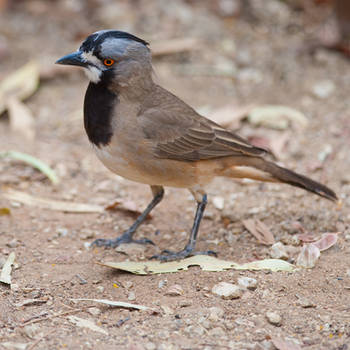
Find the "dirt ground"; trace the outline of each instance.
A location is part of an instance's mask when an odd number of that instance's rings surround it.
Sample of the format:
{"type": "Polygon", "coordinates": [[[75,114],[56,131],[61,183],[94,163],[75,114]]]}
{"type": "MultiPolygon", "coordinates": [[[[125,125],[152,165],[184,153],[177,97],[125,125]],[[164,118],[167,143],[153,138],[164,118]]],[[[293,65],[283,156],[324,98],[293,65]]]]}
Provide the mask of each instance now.
{"type": "MultiPolygon", "coordinates": [[[[336,191],[342,201],[341,206],[289,186],[217,179],[208,187],[209,203],[200,231],[198,249],[214,249],[220,258],[242,263],[270,257],[271,248],[260,244],[243,226],[242,220],[254,218],[262,221],[270,228],[276,240],[290,245],[298,231],[296,222],[310,233],[340,232],[337,244],[322,254],[315,267],[291,272],[243,271],[205,272],[196,267],[173,274],[142,276],[114,271],[96,263],[105,261],[144,260],[163,249],[180,250],[185,245],[194,215],[195,204],[188,191],[168,188],[164,200],[138,232],[137,236],[151,238],[156,245],[124,252],[87,247],[95,238],[114,237],[130,226],[135,217],[120,210],[88,214],[65,213],[19,204],[0,197],[0,208],[9,208],[12,214],[0,216],[0,256],[2,265],[11,252],[15,252],[17,263],[12,274],[13,289],[0,285],[0,349],[118,349],[141,350],[194,349],[276,349],[271,340],[280,337],[290,344],[279,349],[313,349],[350,349],[350,158],[349,154],[350,140],[350,61],[340,54],[319,48],[311,54],[307,49],[307,43],[324,19],[324,11],[319,9],[311,14],[291,8],[281,1],[253,1],[251,12],[233,16],[218,12],[215,1],[43,1],[17,1],[0,14],[0,80],[31,59],[38,60],[42,68],[51,74],[41,81],[38,91],[25,102],[35,117],[36,140],[29,141],[11,130],[8,115],[2,115],[0,121],[0,151],[15,150],[28,153],[51,165],[62,181],[55,187],[41,173],[19,162],[0,160],[0,184],[40,197],[93,204],[106,205],[117,201],[143,208],[152,197],[147,186],[130,182],[112,174],[97,160],[87,140],[82,123],[82,106],[87,80],[77,69],[66,68],[65,73],[53,71],[52,62],[77,48],[84,37],[97,30],[111,27],[132,32],[152,43],[177,38],[197,38],[202,43],[189,51],[156,57],[153,62],[157,81],[205,114],[227,105],[242,107],[252,104],[272,104],[289,106],[301,111],[309,121],[307,128],[290,128],[280,131],[256,127],[241,121],[239,133],[254,140],[286,137],[287,142],[278,159],[290,168],[323,182],[336,191]],[[236,283],[241,276],[257,279],[257,288],[234,300],[223,300],[210,291],[219,282],[236,283]],[[90,302],[73,302],[79,297],[131,302],[155,308],[160,312],[154,313],[108,307],[90,302]],[[71,316],[88,319],[100,328],[96,331],[76,325],[71,316]],[[282,317],[277,326],[268,321],[266,312],[274,312],[282,317]],[[177,296],[169,296],[167,290],[178,284],[182,290],[177,296]],[[322,96],[315,91],[323,86],[333,87],[322,96]],[[212,202],[216,196],[224,205],[219,210],[212,202]]],[[[295,255],[290,255],[289,261],[294,263],[295,255]]]]}

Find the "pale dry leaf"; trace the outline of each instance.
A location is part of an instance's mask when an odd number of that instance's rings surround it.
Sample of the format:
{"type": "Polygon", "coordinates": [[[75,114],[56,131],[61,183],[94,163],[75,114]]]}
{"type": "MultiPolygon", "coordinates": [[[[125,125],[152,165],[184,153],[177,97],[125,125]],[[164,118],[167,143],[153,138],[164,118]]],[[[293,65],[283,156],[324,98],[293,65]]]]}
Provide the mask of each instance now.
{"type": "Polygon", "coordinates": [[[320,251],[318,247],[312,243],[308,243],[310,244],[304,244],[300,253],[297,258],[296,263],[297,266],[307,268],[312,268],[315,266],[316,262],[320,256],[320,251]]]}
{"type": "Polygon", "coordinates": [[[129,261],[119,262],[107,262],[100,265],[102,265],[120,270],[127,271],[136,274],[146,275],[151,274],[170,273],[187,270],[191,266],[200,266],[203,271],[222,271],[230,269],[241,270],[259,270],[282,271],[294,271],[295,267],[291,264],[285,261],[276,259],[267,259],[248,263],[240,265],[232,261],[221,260],[214,257],[203,255],[197,255],[179,261],[163,262],[156,261],[136,262],[129,261]]]}
{"type": "Polygon", "coordinates": [[[61,201],[38,197],[35,197],[29,194],[24,192],[11,189],[6,189],[0,192],[0,197],[27,205],[56,211],[68,212],[83,213],[100,213],[104,211],[104,209],[102,206],[83,203],[78,203],[65,201],[61,201]]]}
{"type": "Polygon", "coordinates": [[[10,127],[11,131],[17,133],[22,136],[31,141],[35,139],[35,122],[32,114],[29,108],[15,97],[10,97],[6,104],[8,111],[9,115],[10,127]]]}
{"type": "Polygon", "coordinates": [[[272,105],[264,105],[252,109],[248,116],[248,120],[251,124],[255,125],[259,125],[271,128],[283,130],[288,128],[291,126],[302,128],[306,127],[308,123],[307,117],[300,112],[292,108],[286,106],[272,105]]]}
{"type": "Polygon", "coordinates": [[[103,334],[108,335],[108,332],[102,328],[98,326],[92,321],[90,320],[77,317],[77,316],[72,315],[67,317],[67,319],[72,323],[79,327],[86,328],[87,328],[96,332],[99,332],[103,334]]]}
{"type": "Polygon", "coordinates": [[[318,248],[321,252],[328,249],[334,245],[337,241],[339,232],[337,233],[326,233],[322,234],[322,238],[317,241],[313,242],[314,245],[318,247],[318,248]]]}
{"type": "Polygon", "coordinates": [[[38,65],[35,61],[31,61],[1,81],[0,86],[0,116],[6,109],[9,98],[13,97],[21,101],[29,97],[37,90],[39,82],[39,72],[38,65]]]}
{"type": "Polygon", "coordinates": [[[312,233],[301,233],[303,234],[298,234],[297,237],[299,240],[305,243],[309,243],[314,242],[320,237],[318,236],[317,236],[312,233]]]}
{"type": "Polygon", "coordinates": [[[111,306],[117,307],[131,309],[144,310],[148,310],[152,309],[146,306],[140,305],[125,302],[106,300],[108,299],[92,299],[84,298],[80,298],[78,299],[72,299],[70,300],[77,301],[88,301],[100,303],[111,306]]]}
{"type": "Polygon", "coordinates": [[[259,243],[266,245],[273,245],[275,242],[274,237],[270,230],[269,229],[264,223],[259,220],[247,219],[248,220],[243,220],[243,223],[246,229],[257,239],[259,243]]]}
{"type": "Polygon", "coordinates": [[[289,341],[286,340],[280,337],[271,336],[271,340],[275,347],[279,350],[301,350],[301,347],[297,344],[293,342],[289,341]]]}
{"type": "Polygon", "coordinates": [[[0,282],[1,282],[5,284],[11,285],[11,279],[12,265],[14,264],[15,258],[15,253],[13,252],[11,252],[8,257],[2,268],[0,276],[0,282]]]}

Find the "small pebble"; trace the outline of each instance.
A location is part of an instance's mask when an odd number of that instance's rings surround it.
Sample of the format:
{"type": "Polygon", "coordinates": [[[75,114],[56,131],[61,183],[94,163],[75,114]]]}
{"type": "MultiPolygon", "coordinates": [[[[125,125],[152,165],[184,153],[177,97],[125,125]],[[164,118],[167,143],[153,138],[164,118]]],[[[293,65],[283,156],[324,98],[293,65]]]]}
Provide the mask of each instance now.
{"type": "Polygon", "coordinates": [[[15,248],[19,246],[19,241],[17,239],[13,239],[9,242],[5,244],[10,248],[15,248]]]}
{"type": "Polygon", "coordinates": [[[213,199],[213,204],[215,208],[219,210],[223,210],[224,209],[225,199],[223,197],[215,196],[213,199]]]}
{"type": "Polygon", "coordinates": [[[216,322],[220,320],[223,316],[224,314],[224,310],[218,307],[212,307],[210,308],[209,309],[209,315],[208,319],[211,321],[216,322]]]}
{"type": "Polygon", "coordinates": [[[258,283],[256,279],[248,277],[242,277],[238,278],[238,284],[242,287],[251,290],[255,290],[257,287],[258,283]]]}
{"type": "Polygon", "coordinates": [[[191,337],[195,337],[202,336],[204,333],[204,328],[202,327],[190,325],[186,328],[185,329],[185,333],[186,333],[191,337]]]}
{"type": "Polygon", "coordinates": [[[167,291],[166,291],[164,295],[169,296],[180,296],[184,294],[183,288],[179,285],[175,284],[175,285],[170,286],[167,291]]]}
{"type": "Polygon", "coordinates": [[[156,344],[152,343],[153,342],[149,342],[145,344],[145,349],[148,350],[156,350],[156,344]]]}
{"type": "Polygon", "coordinates": [[[162,305],[161,308],[163,312],[167,315],[170,315],[174,313],[174,310],[168,306],[166,305],[162,305]]]}
{"type": "Polygon", "coordinates": [[[311,308],[317,306],[313,303],[308,299],[302,296],[298,296],[297,294],[298,300],[298,305],[304,308],[311,308]]]}
{"type": "Polygon", "coordinates": [[[58,228],[57,231],[57,236],[60,237],[64,237],[68,235],[68,229],[66,228],[58,228]]]}
{"type": "Polygon", "coordinates": [[[130,292],[129,292],[128,296],[128,300],[133,301],[136,299],[136,296],[134,292],[132,291],[130,292]]]}
{"type": "Polygon", "coordinates": [[[102,286],[97,286],[96,288],[98,292],[103,293],[104,291],[104,287],[102,286]]]}
{"type": "Polygon", "coordinates": [[[330,80],[323,80],[325,81],[321,81],[313,85],[312,90],[311,90],[314,96],[321,99],[325,99],[331,96],[335,90],[336,88],[335,84],[330,80]]]}
{"type": "Polygon", "coordinates": [[[226,332],[222,329],[224,328],[218,327],[216,327],[212,329],[208,332],[210,334],[208,335],[214,337],[218,338],[222,338],[226,337],[226,332]]]}
{"type": "Polygon", "coordinates": [[[178,306],[182,308],[184,307],[188,307],[192,305],[192,302],[188,300],[183,300],[181,301],[180,301],[178,305],[180,305],[178,306]]]}
{"type": "Polygon", "coordinates": [[[289,257],[286,248],[281,242],[277,242],[271,246],[271,249],[270,256],[275,259],[280,259],[287,260],[289,257]]]}
{"type": "Polygon", "coordinates": [[[278,313],[269,311],[266,313],[266,317],[269,323],[276,326],[281,326],[282,320],[281,316],[278,313]]]}
{"type": "Polygon", "coordinates": [[[158,284],[158,288],[161,289],[165,286],[167,285],[167,280],[160,280],[158,284]]]}
{"type": "Polygon", "coordinates": [[[18,284],[14,283],[12,283],[11,286],[11,291],[16,292],[18,292],[20,289],[18,284]]]}
{"type": "Polygon", "coordinates": [[[212,293],[217,295],[221,297],[223,299],[236,299],[241,297],[243,293],[243,290],[237,285],[225,282],[221,282],[217,284],[212,288],[212,293]]]}
{"type": "Polygon", "coordinates": [[[124,287],[127,289],[129,289],[133,287],[133,282],[131,281],[127,281],[124,283],[124,287]]]}
{"type": "Polygon", "coordinates": [[[99,308],[95,307],[91,307],[87,309],[87,313],[88,311],[91,315],[96,316],[100,315],[101,314],[101,310],[99,308]]]}
{"type": "Polygon", "coordinates": [[[28,325],[23,328],[23,332],[24,332],[26,336],[32,339],[34,339],[37,332],[38,332],[39,328],[39,326],[35,324],[30,324],[32,325],[28,325]]]}

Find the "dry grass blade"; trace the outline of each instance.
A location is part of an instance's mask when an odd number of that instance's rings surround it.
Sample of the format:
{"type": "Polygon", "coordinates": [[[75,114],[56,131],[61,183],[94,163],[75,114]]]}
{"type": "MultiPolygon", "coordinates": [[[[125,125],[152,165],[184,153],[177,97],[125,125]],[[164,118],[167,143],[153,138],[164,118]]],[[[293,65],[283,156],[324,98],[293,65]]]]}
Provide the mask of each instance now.
{"type": "Polygon", "coordinates": [[[10,285],[11,285],[11,278],[12,266],[15,260],[15,254],[13,251],[8,257],[2,269],[0,276],[0,282],[10,285]]]}
{"type": "Polygon", "coordinates": [[[7,189],[0,192],[0,197],[13,201],[22,203],[26,205],[57,211],[67,212],[82,213],[100,213],[104,211],[103,206],[82,203],[78,203],[63,201],[59,201],[45,198],[35,197],[27,193],[11,189],[7,189]]]}
{"type": "Polygon", "coordinates": [[[269,229],[264,223],[259,220],[247,219],[249,220],[243,220],[243,223],[246,229],[257,239],[259,243],[266,245],[273,245],[275,242],[274,237],[270,230],[269,229]]]}
{"type": "Polygon", "coordinates": [[[0,158],[8,158],[20,161],[22,161],[28,164],[37,169],[47,176],[51,182],[55,185],[59,183],[59,180],[54,170],[41,160],[30,155],[25,153],[14,151],[9,151],[5,152],[0,152],[0,158]]]}
{"type": "Polygon", "coordinates": [[[18,100],[23,100],[31,96],[36,90],[38,86],[39,82],[39,71],[37,63],[33,61],[31,61],[4,79],[0,84],[0,116],[6,109],[9,98],[14,97],[18,100]]]}
{"type": "Polygon", "coordinates": [[[92,299],[84,298],[80,298],[78,299],[71,299],[74,301],[88,301],[100,303],[107,305],[116,307],[132,309],[143,310],[148,310],[151,308],[142,305],[132,304],[130,303],[117,301],[113,301],[105,299],[92,299]]]}
{"type": "Polygon", "coordinates": [[[14,97],[11,97],[7,102],[8,114],[9,112],[10,127],[12,131],[19,134],[23,136],[30,141],[34,140],[35,136],[35,124],[34,119],[30,110],[27,106],[14,97]]]}

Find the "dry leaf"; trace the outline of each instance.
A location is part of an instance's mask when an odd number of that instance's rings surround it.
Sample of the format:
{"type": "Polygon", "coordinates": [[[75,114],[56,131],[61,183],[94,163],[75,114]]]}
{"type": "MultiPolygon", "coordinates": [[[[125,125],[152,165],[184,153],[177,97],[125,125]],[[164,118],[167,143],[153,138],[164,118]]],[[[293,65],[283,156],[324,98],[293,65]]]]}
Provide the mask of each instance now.
{"type": "Polygon", "coordinates": [[[272,105],[266,105],[264,106],[260,106],[252,109],[248,116],[248,121],[255,125],[260,125],[276,129],[281,129],[281,130],[289,128],[291,125],[295,127],[299,127],[303,128],[307,126],[308,122],[307,118],[300,112],[296,110],[289,107],[284,106],[272,105]]]}
{"type": "MultiPolygon", "coordinates": [[[[127,200],[122,202],[116,201],[112,203],[105,207],[105,210],[117,210],[125,212],[132,215],[133,216],[138,216],[142,213],[142,209],[139,208],[135,202],[130,200],[127,200]]],[[[147,217],[149,220],[151,217],[150,213],[147,217]]]]}
{"type": "Polygon", "coordinates": [[[309,243],[314,242],[320,237],[314,235],[313,233],[301,233],[303,234],[298,234],[297,237],[299,240],[305,243],[309,243]]]}
{"type": "Polygon", "coordinates": [[[293,342],[285,340],[285,339],[278,337],[273,337],[275,336],[271,337],[271,340],[275,347],[279,350],[301,350],[301,347],[293,342]]]}
{"type": "Polygon", "coordinates": [[[133,309],[142,310],[150,310],[151,308],[141,305],[133,304],[125,302],[116,301],[112,301],[104,299],[92,299],[80,298],[78,299],[72,299],[70,300],[77,301],[90,301],[105,304],[111,306],[123,308],[133,309]]]}
{"type": "Polygon", "coordinates": [[[65,212],[86,213],[100,213],[104,211],[103,207],[98,205],[94,205],[82,203],[77,203],[65,201],[60,201],[38,197],[35,197],[27,193],[11,189],[7,189],[0,192],[0,196],[9,200],[22,203],[31,206],[52,210],[65,212]]]}
{"type": "Polygon", "coordinates": [[[0,216],[4,216],[11,215],[11,212],[9,208],[5,207],[1,208],[0,209],[0,216]]]}
{"type": "Polygon", "coordinates": [[[6,109],[9,98],[14,97],[18,100],[23,100],[31,96],[36,90],[38,86],[39,80],[39,71],[38,66],[36,62],[33,61],[28,63],[7,77],[1,81],[0,86],[0,116],[6,109]]]}
{"type": "Polygon", "coordinates": [[[318,247],[313,244],[315,243],[310,243],[308,244],[304,244],[300,253],[297,258],[296,265],[301,267],[308,268],[312,268],[315,266],[316,262],[320,256],[320,251],[318,247]]]}
{"type": "Polygon", "coordinates": [[[18,100],[14,96],[8,99],[6,104],[8,109],[10,124],[11,131],[19,134],[23,136],[28,140],[32,141],[35,137],[35,124],[34,119],[30,110],[27,106],[18,100]]]}
{"type": "Polygon", "coordinates": [[[14,264],[15,258],[15,253],[13,252],[11,252],[8,257],[6,261],[3,266],[0,276],[0,282],[10,285],[11,285],[11,279],[12,265],[14,264]]]}
{"type": "Polygon", "coordinates": [[[322,234],[322,238],[312,244],[316,245],[318,248],[321,252],[328,249],[334,245],[337,241],[339,232],[337,233],[326,233],[322,234]]]}
{"type": "Polygon", "coordinates": [[[77,316],[72,315],[67,317],[69,321],[75,324],[76,326],[84,328],[87,328],[96,332],[98,332],[108,335],[108,332],[106,331],[102,328],[98,326],[92,321],[90,320],[77,317],[77,316]]]}
{"type": "Polygon", "coordinates": [[[264,223],[259,220],[247,219],[249,220],[243,220],[243,223],[247,230],[256,237],[259,243],[266,245],[271,245],[275,243],[274,237],[270,230],[269,229],[264,223]]]}
{"type": "Polygon", "coordinates": [[[102,265],[136,274],[146,275],[150,274],[169,273],[187,270],[191,266],[200,266],[203,271],[222,271],[230,269],[243,270],[260,270],[283,271],[292,271],[296,268],[291,264],[285,261],[277,259],[267,259],[248,263],[240,265],[232,261],[228,261],[217,259],[217,258],[205,255],[197,255],[192,257],[184,259],[180,261],[173,261],[164,263],[157,261],[135,262],[130,261],[118,262],[107,262],[100,265],[102,265]]]}

